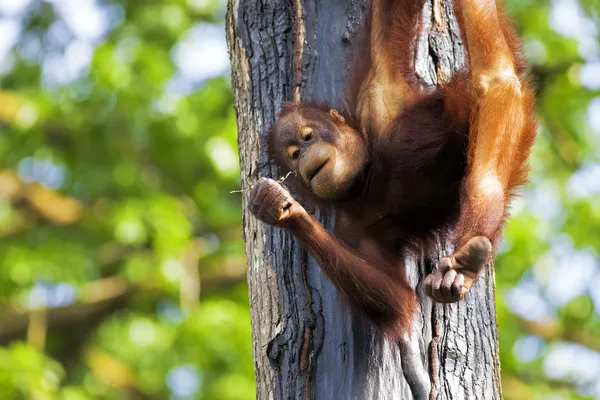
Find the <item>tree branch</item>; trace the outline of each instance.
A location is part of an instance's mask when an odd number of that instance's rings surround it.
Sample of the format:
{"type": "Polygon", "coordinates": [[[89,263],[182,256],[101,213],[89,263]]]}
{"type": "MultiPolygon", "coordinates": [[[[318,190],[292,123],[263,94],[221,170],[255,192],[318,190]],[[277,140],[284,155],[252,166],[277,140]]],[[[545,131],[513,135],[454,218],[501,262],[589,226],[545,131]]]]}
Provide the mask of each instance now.
{"type": "MultiPolygon", "coordinates": [[[[35,310],[35,312],[45,312],[46,316],[48,329],[81,324],[88,320],[98,318],[126,307],[134,296],[153,294],[157,297],[167,295],[152,282],[135,285],[129,285],[121,276],[116,276],[99,280],[89,284],[83,288],[80,301],[71,305],[60,307],[51,307],[35,310]]],[[[5,344],[26,332],[31,316],[32,310],[18,309],[0,310],[0,344],[5,344]]],[[[201,279],[202,289],[210,291],[227,289],[245,280],[245,269],[237,269],[234,271],[221,274],[208,275],[201,279]]]]}
{"type": "Polygon", "coordinates": [[[570,329],[554,320],[546,322],[533,321],[529,321],[522,318],[517,319],[520,329],[521,329],[529,333],[540,337],[548,341],[556,341],[560,340],[567,341],[583,345],[589,349],[600,352],[600,343],[595,335],[585,330],[579,329],[570,329]]]}

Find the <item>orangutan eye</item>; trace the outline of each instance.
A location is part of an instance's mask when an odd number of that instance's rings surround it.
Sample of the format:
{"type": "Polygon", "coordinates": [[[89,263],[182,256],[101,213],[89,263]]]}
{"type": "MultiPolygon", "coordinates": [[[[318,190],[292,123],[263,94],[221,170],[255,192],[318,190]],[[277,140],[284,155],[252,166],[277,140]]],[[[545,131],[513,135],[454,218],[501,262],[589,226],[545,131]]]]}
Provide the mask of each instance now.
{"type": "Polygon", "coordinates": [[[305,126],[300,129],[300,135],[304,141],[308,141],[312,139],[314,135],[313,134],[313,130],[311,127],[305,126]]]}
{"type": "Polygon", "coordinates": [[[293,160],[295,160],[299,157],[300,153],[300,151],[298,147],[294,146],[288,149],[288,157],[293,160]]]}

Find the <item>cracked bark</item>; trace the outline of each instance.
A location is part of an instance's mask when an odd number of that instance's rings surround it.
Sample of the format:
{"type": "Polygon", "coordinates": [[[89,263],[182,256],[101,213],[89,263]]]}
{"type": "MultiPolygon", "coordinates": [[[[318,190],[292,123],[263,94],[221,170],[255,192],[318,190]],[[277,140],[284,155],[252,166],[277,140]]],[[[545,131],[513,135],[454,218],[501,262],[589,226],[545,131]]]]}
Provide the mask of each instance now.
{"type": "MultiPolygon", "coordinates": [[[[249,192],[243,191],[243,232],[245,238],[253,332],[253,345],[258,399],[501,399],[500,370],[495,309],[493,268],[489,266],[463,302],[448,306],[434,304],[421,294],[422,281],[440,256],[451,250],[442,242],[440,253],[407,260],[407,270],[410,282],[419,294],[421,314],[414,322],[411,338],[396,344],[384,342],[377,332],[347,311],[339,301],[335,290],[313,259],[304,253],[290,235],[282,230],[265,226],[248,213],[246,206],[249,192]]],[[[279,173],[268,159],[263,145],[266,132],[284,103],[294,98],[324,100],[334,105],[338,104],[348,70],[351,45],[368,3],[364,0],[229,0],[226,28],[232,63],[232,84],[238,121],[242,187],[246,190],[262,176],[277,178],[279,173]],[[298,12],[302,13],[302,20],[295,18],[298,12]]],[[[415,72],[425,85],[439,84],[464,63],[464,50],[450,0],[427,0],[422,15],[422,28],[416,46],[415,72]]],[[[331,226],[332,217],[316,209],[316,214],[327,226],[331,226]]]]}

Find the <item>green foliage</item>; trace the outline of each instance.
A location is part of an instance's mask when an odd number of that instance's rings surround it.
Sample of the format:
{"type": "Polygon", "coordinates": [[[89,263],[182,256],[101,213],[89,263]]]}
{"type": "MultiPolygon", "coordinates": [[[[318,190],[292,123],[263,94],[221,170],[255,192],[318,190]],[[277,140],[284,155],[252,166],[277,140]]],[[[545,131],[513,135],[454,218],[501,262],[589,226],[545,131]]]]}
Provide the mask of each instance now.
{"type": "MultiPolygon", "coordinates": [[[[1,25],[9,48],[0,65],[0,345],[0,399],[51,399],[70,400],[132,398],[217,399],[249,399],[254,397],[252,348],[241,229],[241,196],[229,192],[239,186],[235,120],[227,72],[208,45],[216,43],[224,57],[223,0],[168,0],[163,2],[131,0],[78,1],[0,0],[0,22],[19,27],[11,43],[8,25],[1,25]]],[[[503,250],[497,259],[497,301],[504,393],[507,399],[574,399],[600,397],[600,299],[598,295],[600,236],[600,116],[598,52],[598,15],[600,4],[597,0],[561,1],[509,0],[505,6],[518,24],[527,57],[531,60],[537,89],[540,130],[532,161],[532,181],[514,207],[503,250]]]]}
{"type": "Polygon", "coordinates": [[[32,1],[0,2],[1,21],[10,20],[24,27],[1,65],[0,90],[0,326],[0,372],[0,399],[107,399],[122,398],[247,399],[255,397],[251,339],[241,227],[241,196],[228,193],[239,186],[235,118],[226,67],[207,77],[181,63],[178,49],[201,62],[205,26],[219,32],[220,45],[224,54],[223,2],[175,0],[163,2],[125,1],[82,2],[50,2],[32,1]],[[79,62],[85,67],[74,74],[68,70],[79,62]],[[49,305],[48,311],[35,311],[49,305]]]}

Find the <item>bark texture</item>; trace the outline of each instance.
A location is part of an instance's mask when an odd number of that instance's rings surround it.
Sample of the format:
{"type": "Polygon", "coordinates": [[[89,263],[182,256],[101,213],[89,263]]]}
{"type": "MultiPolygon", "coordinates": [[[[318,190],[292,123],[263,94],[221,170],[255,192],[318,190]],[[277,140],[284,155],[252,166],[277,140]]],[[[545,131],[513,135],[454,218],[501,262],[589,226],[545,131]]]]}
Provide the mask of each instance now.
{"type": "MultiPolygon", "coordinates": [[[[314,260],[301,250],[292,237],[283,230],[266,226],[249,214],[246,207],[249,192],[245,189],[243,233],[245,238],[253,329],[254,356],[258,399],[501,399],[499,358],[495,309],[493,268],[489,265],[465,300],[453,305],[434,304],[422,294],[422,281],[435,265],[436,260],[451,249],[440,242],[440,253],[407,260],[408,277],[420,298],[421,315],[413,324],[413,334],[397,344],[385,342],[374,329],[349,312],[340,302],[333,286],[323,275],[314,260]]],[[[338,104],[349,68],[351,45],[368,4],[366,0],[230,0],[227,15],[227,34],[232,63],[232,84],[238,121],[242,187],[247,190],[262,176],[277,178],[279,173],[267,157],[264,145],[266,132],[284,103],[295,98],[324,100],[334,105],[338,104]]],[[[425,84],[433,85],[445,79],[464,63],[465,52],[450,0],[427,0],[422,15],[423,22],[416,49],[416,72],[425,84]]],[[[331,216],[315,210],[327,227],[331,225],[331,216]]]]}

